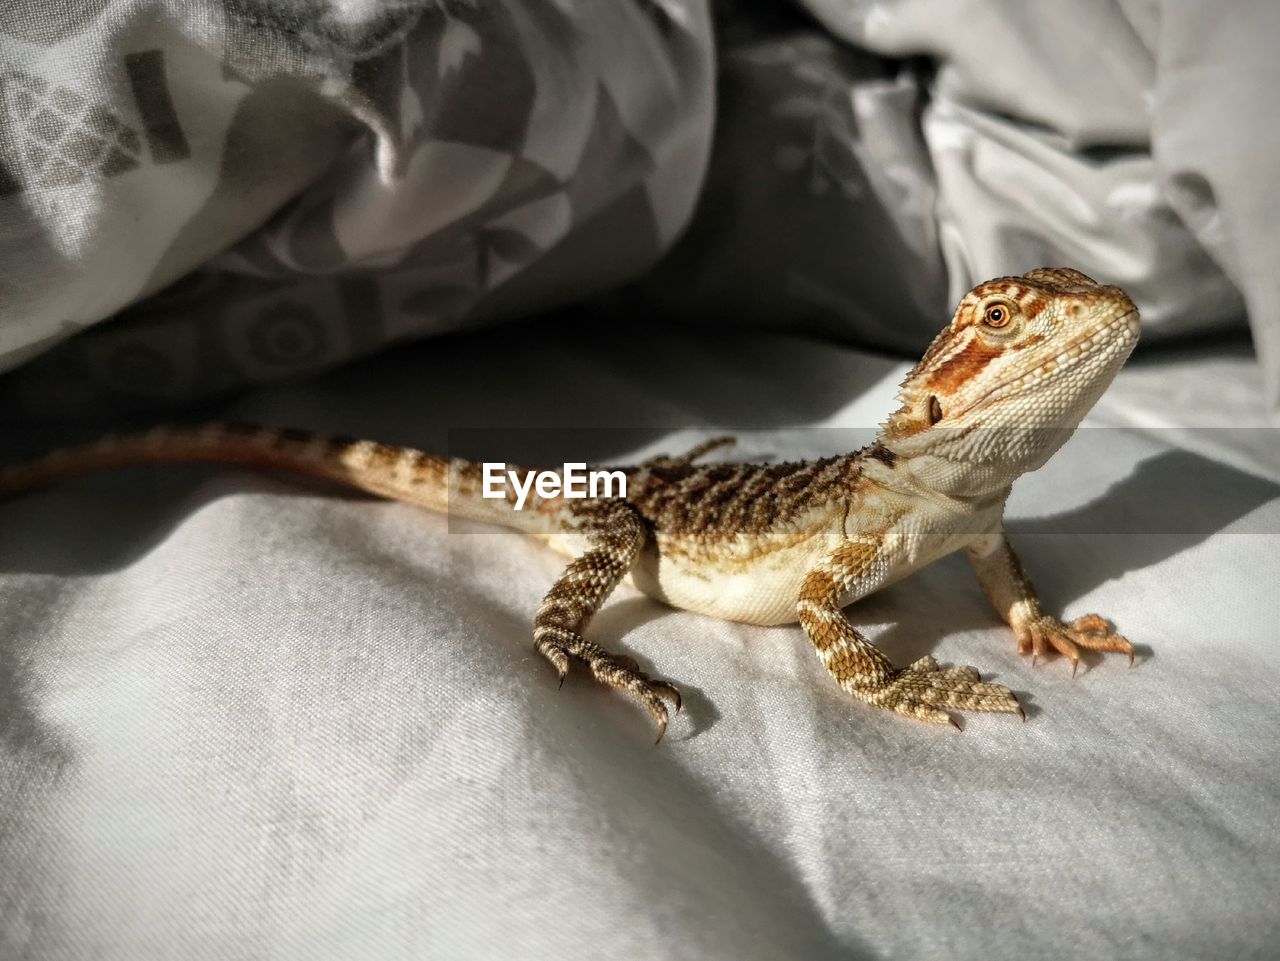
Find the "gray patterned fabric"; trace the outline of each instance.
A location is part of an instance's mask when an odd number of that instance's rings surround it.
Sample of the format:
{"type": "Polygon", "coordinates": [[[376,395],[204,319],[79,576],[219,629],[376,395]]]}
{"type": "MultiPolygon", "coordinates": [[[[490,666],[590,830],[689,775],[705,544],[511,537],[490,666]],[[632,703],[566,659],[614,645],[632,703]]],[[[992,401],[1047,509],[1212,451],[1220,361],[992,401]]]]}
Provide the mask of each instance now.
{"type": "Polygon", "coordinates": [[[28,373],[33,402],[67,406],[103,393],[180,400],[242,384],[320,369],[391,342],[574,301],[639,273],[653,263],[686,221],[696,198],[709,146],[713,60],[706,12],[701,3],[422,0],[386,5],[241,1],[172,3],[134,1],[93,7],[11,3],[0,21],[0,362],[9,368],[106,317],[117,318],[28,373]]]}
{"type": "Polygon", "coordinates": [[[961,292],[980,279],[1048,263],[1069,264],[1127,288],[1142,306],[1149,339],[1240,325],[1247,310],[1274,404],[1280,396],[1280,194],[1280,122],[1269,101],[1280,71],[1263,38],[1280,34],[1280,5],[1254,0],[1220,17],[1210,7],[1098,0],[1085,11],[1001,0],[974,11],[943,0],[759,2],[719,0],[714,34],[704,0],[410,0],[392,5],[333,0],[132,0],[109,4],[11,0],[0,19],[0,368],[12,368],[87,330],[9,384],[27,408],[48,411],[190,399],[244,384],[322,369],[393,342],[537,312],[636,280],[670,247],[699,203],[692,229],[664,265],[610,305],[704,323],[800,327],[899,352],[917,352],[961,292]]]}

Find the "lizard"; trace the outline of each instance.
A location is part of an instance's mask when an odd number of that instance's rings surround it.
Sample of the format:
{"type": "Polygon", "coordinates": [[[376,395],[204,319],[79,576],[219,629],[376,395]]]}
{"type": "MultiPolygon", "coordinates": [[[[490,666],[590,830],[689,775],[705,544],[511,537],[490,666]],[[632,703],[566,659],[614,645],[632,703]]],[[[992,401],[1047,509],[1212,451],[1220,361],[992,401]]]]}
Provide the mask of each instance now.
{"type": "Polygon", "coordinates": [[[166,426],[54,451],[37,460],[0,471],[0,496],[12,495],[88,471],[151,462],[218,462],[306,474],[455,516],[507,525],[542,539],[571,559],[532,618],[534,645],[563,682],[573,660],[587,665],[594,679],[637,700],[652,717],[661,740],[672,712],[681,709],[679,689],[586,637],[587,624],[624,578],[652,597],[675,607],[754,625],[800,623],[825,669],[846,693],[871,706],[932,723],[959,726],[950,711],[1026,713],[1009,687],[985,681],[973,666],[942,668],[931,655],[899,668],[843,615],[843,607],[950,553],[964,551],[996,613],[1013,629],[1019,652],[1036,658],[1056,652],[1077,666],[1082,649],[1133,655],[1133,645],[1096,613],[1066,623],[1046,613],[1003,528],[1004,506],[1017,477],[1040,467],[1066,441],[1124,363],[1140,335],[1139,311],[1123,291],[1068,268],[1040,268],[1019,276],[999,277],[973,287],[900,386],[897,407],[870,446],[851,453],[796,463],[697,462],[733,438],[716,438],[680,456],[660,456],[623,469],[626,496],[573,499],[530,491],[525,510],[515,510],[511,493],[499,499],[482,497],[482,464],[407,448],[304,431],[219,423],[192,427],[166,426]]]}

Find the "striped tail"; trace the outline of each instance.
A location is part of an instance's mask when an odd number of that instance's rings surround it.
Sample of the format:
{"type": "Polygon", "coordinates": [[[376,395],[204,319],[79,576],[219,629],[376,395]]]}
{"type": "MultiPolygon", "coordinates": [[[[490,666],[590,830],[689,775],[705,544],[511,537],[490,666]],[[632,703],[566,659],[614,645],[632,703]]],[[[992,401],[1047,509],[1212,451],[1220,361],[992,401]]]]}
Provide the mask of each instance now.
{"type": "Polygon", "coordinates": [[[482,464],[458,458],[447,458],[413,449],[292,429],[279,429],[231,423],[213,423],[194,427],[159,427],[142,433],[106,436],[90,444],[55,450],[39,459],[0,470],[0,499],[6,499],[80,474],[150,463],[199,462],[229,464],[306,475],[450,515],[499,524],[531,533],[549,533],[559,502],[540,498],[531,489],[521,511],[514,510],[514,493],[504,484],[502,498],[484,498],[482,464]]]}

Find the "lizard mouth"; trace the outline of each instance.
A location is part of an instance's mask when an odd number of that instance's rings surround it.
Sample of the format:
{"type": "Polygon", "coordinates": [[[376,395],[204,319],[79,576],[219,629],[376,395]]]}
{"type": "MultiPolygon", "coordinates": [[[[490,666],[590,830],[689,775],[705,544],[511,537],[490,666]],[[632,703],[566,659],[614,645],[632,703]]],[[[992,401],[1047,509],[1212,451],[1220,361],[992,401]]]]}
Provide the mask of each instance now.
{"type": "Polygon", "coordinates": [[[1134,308],[1072,338],[1061,349],[1056,355],[1020,376],[996,385],[970,405],[969,410],[978,409],[993,400],[1017,394],[1034,387],[1046,378],[1076,366],[1084,360],[1094,355],[1100,347],[1116,346],[1119,363],[1123,363],[1139,337],[1140,331],[1138,310],[1134,308]]]}

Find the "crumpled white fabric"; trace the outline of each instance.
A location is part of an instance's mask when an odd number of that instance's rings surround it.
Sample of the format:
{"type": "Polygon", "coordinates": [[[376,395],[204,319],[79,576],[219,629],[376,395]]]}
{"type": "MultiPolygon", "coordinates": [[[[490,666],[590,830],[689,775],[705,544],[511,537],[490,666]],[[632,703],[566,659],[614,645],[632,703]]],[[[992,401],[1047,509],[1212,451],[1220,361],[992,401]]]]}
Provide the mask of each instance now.
{"type": "Polygon", "coordinates": [[[1264,0],[1232,4],[1229,14],[1211,5],[1135,0],[1095,0],[1083,5],[1030,5],[1014,0],[971,6],[932,0],[802,0],[830,32],[864,49],[891,56],[929,56],[937,66],[922,124],[939,181],[939,232],[951,279],[950,300],[993,273],[1023,271],[1044,262],[1062,262],[1109,277],[1137,297],[1146,318],[1182,331],[1222,326],[1245,309],[1266,376],[1265,401],[1273,412],[1280,403],[1280,237],[1273,227],[1280,215],[1280,199],[1270,185],[1280,180],[1280,132],[1272,102],[1280,71],[1267,39],[1280,33],[1280,6],[1264,0]]]}
{"type": "MultiPolygon", "coordinates": [[[[336,495],[294,479],[204,468],[165,467],[86,479],[0,506],[0,957],[23,959],[235,959],[948,957],[990,959],[1272,957],[1280,928],[1277,595],[1280,463],[1258,410],[1261,376],[1244,349],[1133,360],[1068,447],[1014,490],[1011,534],[1050,609],[1072,616],[1100,610],[1140,645],[1133,670],[1118,656],[1090,660],[1075,681],[1061,660],[1032,668],[992,613],[961,558],[948,558],[848,611],[900,663],[933,652],[942,662],[970,663],[1019,692],[1030,718],[966,716],[963,733],[919,724],[853,703],[827,677],[798,627],[755,628],[677,612],[622,588],[591,626],[592,637],[681,685],[686,706],[658,748],[644,712],[574,671],[561,689],[530,645],[530,615],[564,562],[533,542],[390,503],[336,495]]],[[[623,342],[604,330],[566,342],[540,329],[404,352],[312,382],[260,391],[225,413],[243,419],[310,426],[442,449],[454,424],[509,423],[512,443],[555,445],[548,426],[642,430],[595,433],[598,459],[668,450],[745,423],[741,457],[827,454],[838,438],[864,436],[888,409],[903,365],[798,338],[661,333],[623,342]]]]}

